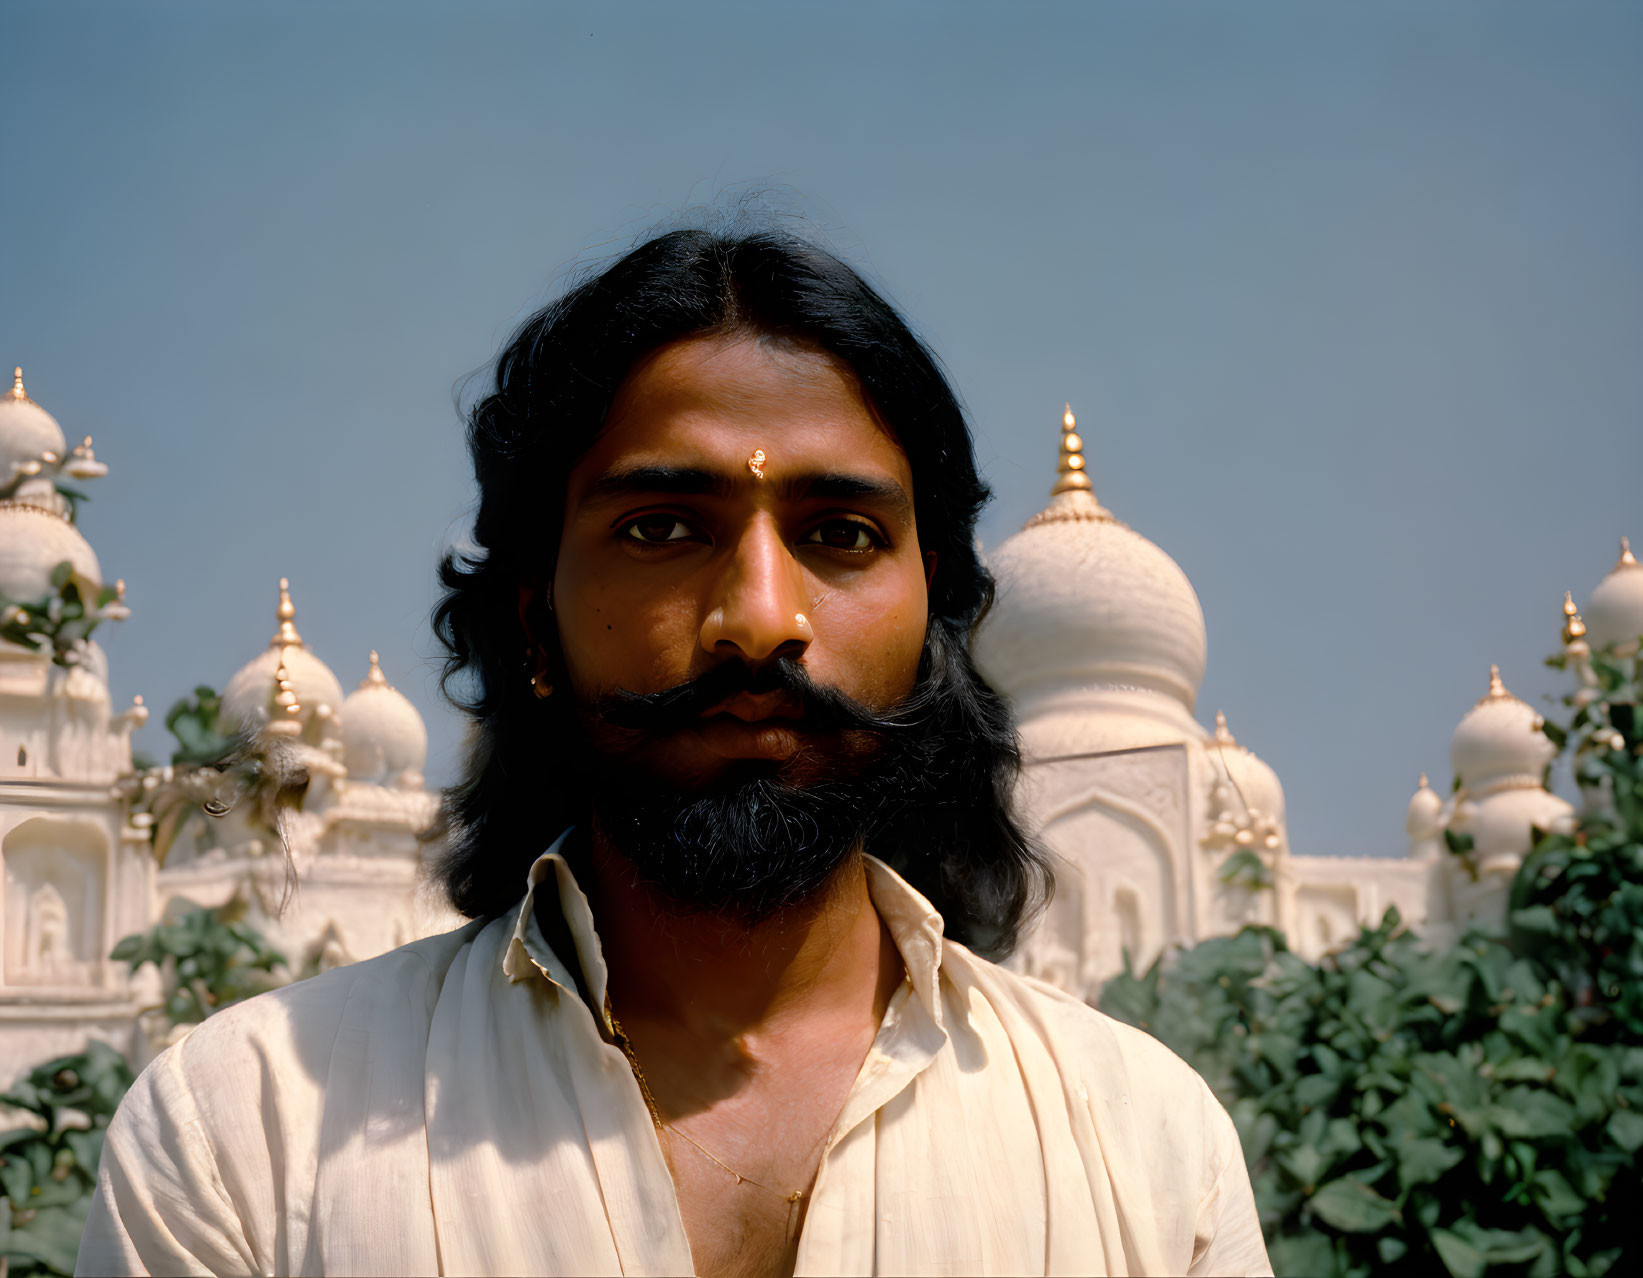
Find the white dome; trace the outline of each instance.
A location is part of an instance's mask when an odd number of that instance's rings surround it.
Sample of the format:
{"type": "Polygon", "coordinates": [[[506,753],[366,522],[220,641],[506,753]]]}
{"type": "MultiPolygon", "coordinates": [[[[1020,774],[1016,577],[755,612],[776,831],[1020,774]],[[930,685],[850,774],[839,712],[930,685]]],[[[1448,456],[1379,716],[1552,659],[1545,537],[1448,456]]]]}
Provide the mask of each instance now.
{"type": "Polygon", "coordinates": [[[268,648],[239,669],[230,679],[223,693],[221,715],[229,730],[250,730],[259,728],[268,721],[270,704],[276,690],[276,671],[283,662],[301,711],[300,720],[305,724],[321,706],[334,716],[343,704],[343,691],[334,673],[305,647],[294,625],[294,614],[287,579],[281,579],[277,630],[268,648]]]}
{"type": "Polygon", "coordinates": [[[1477,803],[1464,829],[1473,838],[1473,854],[1481,870],[1490,870],[1498,858],[1522,858],[1532,848],[1534,828],[1567,832],[1573,819],[1573,806],[1565,800],[1539,787],[1524,787],[1503,790],[1490,795],[1477,803]]]}
{"type": "Polygon", "coordinates": [[[1252,751],[1237,742],[1228,728],[1224,714],[1217,712],[1217,730],[1207,746],[1218,771],[1223,767],[1233,786],[1234,795],[1239,798],[1250,815],[1268,818],[1280,826],[1285,822],[1285,801],[1281,783],[1274,769],[1252,751]]]}
{"type": "Polygon", "coordinates": [[[1587,641],[1595,653],[1615,646],[1626,656],[1638,650],[1639,637],[1643,635],[1643,567],[1634,556],[1627,539],[1622,538],[1620,558],[1613,570],[1594,589],[1583,610],[1587,631],[1587,641]]]}
{"type": "Polygon", "coordinates": [[[15,602],[35,602],[58,593],[49,579],[56,566],[65,561],[72,564],[88,605],[93,604],[101,579],[101,567],[90,545],[66,518],[31,503],[0,502],[0,594],[15,602]]]}
{"type": "Polygon", "coordinates": [[[1491,667],[1490,692],[1463,716],[1451,739],[1451,764],[1462,785],[1471,790],[1509,780],[1524,781],[1539,785],[1545,768],[1557,751],[1541,730],[1542,718],[1528,705],[1508,692],[1501,681],[1497,667],[1491,667]]]}
{"type": "Polygon", "coordinates": [[[985,677],[1027,714],[1033,703],[1058,691],[1095,687],[1136,688],[1164,693],[1191,713],[1205,671],[1207,644],[1202,608],[1186,575],[1164,551],[1114,518],[1085,490],[1064,491],[987,559],[999,585],[996,602],[974,637],[974,655],[985,677]]]}
{"type": "Polygon", "coordinates": [[[16,464],[40,459],[43,453],[50,452],[60,459],[65,456],[66,440],[61,428],[53,417],[28,397],[23,387],[21,368],[18,368],[11,392],[0,396],[0,486],[10,482],[16,464]]]}
{"type": "Polygon", "coordinates": [[[221,714],[227,724],[238,730],[257,728],[267,721],[270,702],[275,692],[275,674],[282,660],[301,708],[303,722],[322,705],[335,714],[344,700],[340,683],[327,666],[304,647],[275,647],[266,649],[234,674],[224,690],[221,714]]]}
{"type": "Polygon", "coordinates": [[[378,662],[378,654],[371,652],[369,674],[342,704],[341,735],[344,762],[350,780],[413,788],[421,785],[428,741],[425,725],[411,702],[386,682],[378,662]]]}
{"type": "Polygon", "coordinates": [[[1406,813],[1406,833],[1412,842],[1428,840],[1439,837],[1442,824],[1442,799],[1429,785],[1427,776],[1423,773],[1417,790],[1410,800],[1406,813]]]}

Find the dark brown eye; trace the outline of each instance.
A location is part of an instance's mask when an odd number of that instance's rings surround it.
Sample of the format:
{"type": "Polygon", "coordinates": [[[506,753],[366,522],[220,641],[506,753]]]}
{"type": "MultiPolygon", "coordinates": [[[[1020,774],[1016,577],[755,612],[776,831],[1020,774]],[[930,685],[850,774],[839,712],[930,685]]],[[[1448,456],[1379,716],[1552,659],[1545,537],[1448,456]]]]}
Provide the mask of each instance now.
{"type": "Polygon", "coordinates": [[[675,516],[667,514],[652,514],[638,517],[624,526],[623,532],[625,536],[647,544],[661,544],[686,540],[692,536],[691,527],[675,516]]]}
{"type": "Polygon", "coordinates": [[[870,527],[863,523],[852,520],[832,520],[817,526],[804,540],[809,544],[817,544],[836,549],[854,551],[863,551],[875,548],[879,543],[870,527]]]}

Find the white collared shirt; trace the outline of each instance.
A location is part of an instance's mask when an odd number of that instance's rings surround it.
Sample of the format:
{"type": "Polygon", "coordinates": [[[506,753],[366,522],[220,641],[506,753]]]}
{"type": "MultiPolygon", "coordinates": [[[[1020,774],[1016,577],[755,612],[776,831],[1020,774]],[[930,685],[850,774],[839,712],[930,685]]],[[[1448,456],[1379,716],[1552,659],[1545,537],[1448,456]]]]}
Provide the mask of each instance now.
{"type": "MultiPolygon", "coordinates": [[[[224,1009],[144,1070],[110,1126],[77,1269],[80,1274],[689,1274],[693,1266],[673,1184],[653,1124],[627,1061],[588,1006],[603,1007],[607,972],[587,901],[556,845],[535,862],[517,915],[468,925],[224,1009]],[[576,954],[558,955],[545,942],[533,908],[537,890],[552,875],[576,954]],[[578,962],[590,999],[579,995],[566,961],[578,962]]],[[[797,1274],[1271,1274],[1238,1141],[1229,1116],[1196,1074],[1155,1040],[1043,984],[1001,969],[942,937],[940,915],[892,870],[868,859],[870,897],[897,945],[907,971],[825,1145],[799,1240],[797,1274]]]]}

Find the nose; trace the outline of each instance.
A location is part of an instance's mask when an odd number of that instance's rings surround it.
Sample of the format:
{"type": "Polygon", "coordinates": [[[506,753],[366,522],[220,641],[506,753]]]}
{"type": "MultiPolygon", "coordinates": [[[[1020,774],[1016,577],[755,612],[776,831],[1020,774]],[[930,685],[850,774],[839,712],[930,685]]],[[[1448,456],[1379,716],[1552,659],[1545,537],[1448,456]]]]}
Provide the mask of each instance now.
{"type": "Polygon", "coordinates": [[[797,659],[807,650],[815,634],[805,611],[809,606],[804,586],[803,569],[791,553],[779,531],[769,520],[758,520],[748,528],[728,558],[700,632],[701,648],[717,657],[739,656],[748,663],[759,663],[783,657],[797,659]]]}

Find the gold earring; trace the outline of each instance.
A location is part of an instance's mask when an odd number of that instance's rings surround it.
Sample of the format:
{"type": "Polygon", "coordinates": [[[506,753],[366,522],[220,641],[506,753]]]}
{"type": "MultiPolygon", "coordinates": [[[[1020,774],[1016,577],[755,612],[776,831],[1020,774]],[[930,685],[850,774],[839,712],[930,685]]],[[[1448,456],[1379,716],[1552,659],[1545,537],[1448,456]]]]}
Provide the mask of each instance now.
{"type": "Polygon", "coordinates": [[[553,684],[544,680],[542,672],[538,667],[540,653],[534,645],[527,644],[525,658],[525,663],[529,684],[537,698],[545,699],[551,696],[554,690],[553,684]]]}

